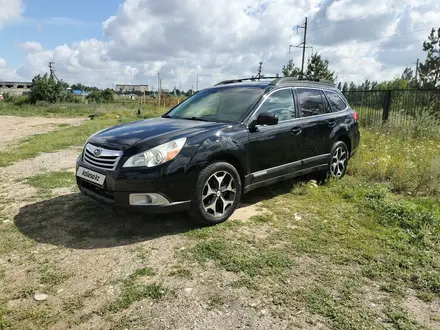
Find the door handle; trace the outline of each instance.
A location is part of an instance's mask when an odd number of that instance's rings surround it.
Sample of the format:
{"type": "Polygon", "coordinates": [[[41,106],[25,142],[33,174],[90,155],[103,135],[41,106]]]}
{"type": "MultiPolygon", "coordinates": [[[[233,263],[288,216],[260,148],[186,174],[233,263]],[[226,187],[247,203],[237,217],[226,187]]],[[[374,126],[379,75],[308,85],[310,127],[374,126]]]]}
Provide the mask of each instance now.
{"type": "Polygon", "coordinates": [[[293,128],[292,128],[291,132],[293,133],[291,134],[298,135],[302,132],[302,128],[300,127],[295,127],[293,128]]]}
{"type": "Polygon", "coordinates": [[[334,120],[330,120],[329,122],[328,120],[328,124],[331,128],[332,127],[336,126],[336,121],[334,120]]]}

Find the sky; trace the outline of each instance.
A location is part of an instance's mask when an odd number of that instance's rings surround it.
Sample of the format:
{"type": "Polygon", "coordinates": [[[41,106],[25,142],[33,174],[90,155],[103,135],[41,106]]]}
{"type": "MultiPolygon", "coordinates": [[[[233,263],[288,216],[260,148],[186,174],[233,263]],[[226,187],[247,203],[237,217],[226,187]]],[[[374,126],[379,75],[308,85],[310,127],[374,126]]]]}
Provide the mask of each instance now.
{"type": "Polygon", "coordinates": [[[47,73],[49,61],[55,62],[56,76],[66,82],[113,88],[115,84],[147,84],[156,91],[159,71],[163,88],[196,88],[198,82],[199,89],[207,88],[222,80],[251,76],[257,74],[259,62],[263,62],[262,73],[268,76],[281,72],[282,66],[292,58],[297,66],[301,65],[302,49],[295,47],[302,42],[304,29],[297,29],[298,24],[303,27],[305,16],[308,20],[307,45],[306,58],[316,51],[329,60],[329,67],[337,73],[338,81],[390,80],[402,73],[405,67],[415,68],[417,58],[424,62],[426,55],[421,46],[431,30],[440,26],[440,1],[436,0],[170,0],[80,0],[70,1],[48,0],[0,0],[0,80],[31,81],[35,75],[47,73]]]}

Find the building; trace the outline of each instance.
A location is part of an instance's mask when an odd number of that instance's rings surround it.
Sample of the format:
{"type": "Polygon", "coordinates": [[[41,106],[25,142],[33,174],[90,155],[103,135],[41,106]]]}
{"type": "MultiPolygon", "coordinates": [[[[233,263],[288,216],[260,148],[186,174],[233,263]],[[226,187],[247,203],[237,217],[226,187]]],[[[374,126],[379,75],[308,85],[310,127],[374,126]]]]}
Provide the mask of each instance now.
{"type": "Polygon", "coordinates": [[[117,84],[115,87],[115,92],[118,93],[124,93],[141,92],[141,93],[149,91],[148,90],[148,85],[143,85],[123,84],[117,84]]]}
{"type": "Polygon", "coordinates": [[[32,82],[22,82],[4,81],[0,81],[0,94],[4,94],[3,95],[7,94],[15,96],[21,96],[30,92],[30,89],[32,85],[32,82]]]}

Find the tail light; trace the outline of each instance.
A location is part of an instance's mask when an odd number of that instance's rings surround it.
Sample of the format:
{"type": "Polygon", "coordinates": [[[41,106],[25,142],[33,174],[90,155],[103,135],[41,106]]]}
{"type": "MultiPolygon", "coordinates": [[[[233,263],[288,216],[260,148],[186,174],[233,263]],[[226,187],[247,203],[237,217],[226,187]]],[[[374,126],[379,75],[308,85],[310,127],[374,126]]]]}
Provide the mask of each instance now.
{"type": "Polygon", "coordinates": [[[353,116],[356,122],[357,120],[358,122],[359,118],[358,113],[355,111],[353,111],[353,116]]]}

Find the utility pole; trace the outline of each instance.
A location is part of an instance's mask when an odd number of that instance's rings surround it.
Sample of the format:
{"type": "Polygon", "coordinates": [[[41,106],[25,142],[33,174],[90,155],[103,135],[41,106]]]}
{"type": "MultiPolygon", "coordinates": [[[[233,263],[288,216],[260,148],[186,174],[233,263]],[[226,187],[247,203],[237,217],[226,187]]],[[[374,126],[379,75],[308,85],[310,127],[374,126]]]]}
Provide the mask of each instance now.
{"type": "Polygon", "coordinates": [[[418,84],[418,79],[417,81],[418,77],[419,63],[419,59],[417,58],[416,64],[415,79],[416,84],[418,84]]]}
{"type": "Polygon", "coordinates": [[[256,78],[257,76],[259,81],[261,77],[262,66],[263,62],[259,62],[259,67],[258,72],[256,78]]]}
{"type": "Polygon", "coordinates": [[[290,47],[302,48],[302,63],[301,67],[300,78],[303,79],[304,75],[304,71],[305,53],[305,49],[308,48],[312,48],[312,56],[313,54],[313,47],[309,46],[310,47],[305,46],[307,45],[306,39],[307,35],[307,28],[308,24],[307,21],[307,17],[305,17],[305,21],[303,26],[297,25],[297,35],[300,28],[303,28],[304,30],[303,42],[296,46],[290,45],[289,46],[289,54],[291,53],[290,49],[292,48],[290,47]]]}
{"type": "Polygon", "coordinates": [[[58,82],[59,80],[56,75],[55,72],[55,62],[49,62],[50,75],[51,77],[53,76],[55,77],[58,82]]]}
{"type": "Polygon", "coordinates": [[[300,27],[297,28],[304,28],[304,32],[303,47],[302,59],[301,74],[301,78],[305,77],[304,76],[304,66],[305,54],[306,44],[307,26],[307,17],[305,17],[305,22],[303,27],[298,26],[300,27]]]}
{"type": "Polygon", "coordinates": [[[158,102],[160,107],[161,96],[160,93],[161,95],[160,90],[161,92],[160,83],[160,74],[161,73],[157,72],[158,80],[158,102]]]}
{"type": "Polygon", "coordinates": [[[196,89],[198,92],[198,75],[197,73],[196,80],[196,89]]]}

